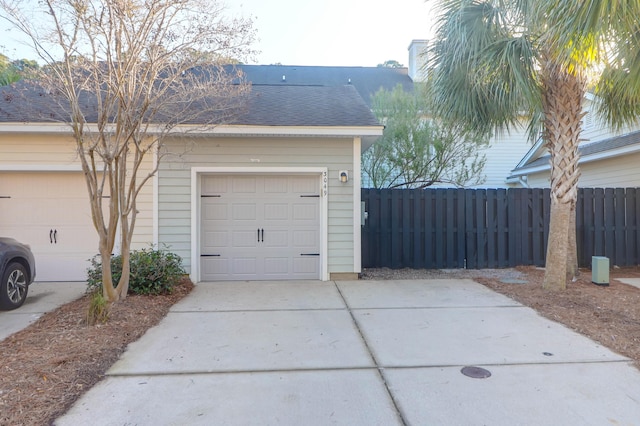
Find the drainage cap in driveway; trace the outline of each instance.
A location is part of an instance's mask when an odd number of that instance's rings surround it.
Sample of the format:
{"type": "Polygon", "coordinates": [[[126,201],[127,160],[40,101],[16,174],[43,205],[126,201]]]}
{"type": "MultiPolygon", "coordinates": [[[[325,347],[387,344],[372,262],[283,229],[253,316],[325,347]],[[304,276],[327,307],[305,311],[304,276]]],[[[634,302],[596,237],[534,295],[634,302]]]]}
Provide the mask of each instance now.
{"type": "Polygon", "coordinates": [[[468,366],[461,369],[461,373],[468,377],[482,379],[490,377],[491,375],[490,371],[487,370],[483,368],[472,366],[468,366]]]}

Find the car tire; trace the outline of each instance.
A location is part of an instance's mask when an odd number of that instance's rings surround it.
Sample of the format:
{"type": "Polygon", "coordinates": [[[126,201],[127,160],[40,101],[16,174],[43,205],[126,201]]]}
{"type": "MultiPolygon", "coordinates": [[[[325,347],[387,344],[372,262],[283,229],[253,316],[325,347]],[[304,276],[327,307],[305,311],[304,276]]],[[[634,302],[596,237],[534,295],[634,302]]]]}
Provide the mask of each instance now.
{"type": "Polygon", "coordinates": [[[18,263],[10,263],[7,267],[0,283],[0,309],[5,310],[10,310],[18,308],[25,302],[28,291],[28,275],[26,270],[22,264],[18,263]]]}

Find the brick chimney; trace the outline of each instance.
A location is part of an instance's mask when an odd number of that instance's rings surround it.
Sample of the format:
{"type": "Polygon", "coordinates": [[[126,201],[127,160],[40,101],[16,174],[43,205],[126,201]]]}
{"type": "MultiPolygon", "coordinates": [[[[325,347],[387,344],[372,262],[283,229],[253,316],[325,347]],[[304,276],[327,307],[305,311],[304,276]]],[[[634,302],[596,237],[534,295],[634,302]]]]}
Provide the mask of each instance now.
{"type": "Polygon", "coordinates": [[[424,68],[427,62],[427,54],[428,40],[412,40],[408,48],[409,53],[408,76],[415,82],[421,82],[426,80],[426,71],[424,68]]]}

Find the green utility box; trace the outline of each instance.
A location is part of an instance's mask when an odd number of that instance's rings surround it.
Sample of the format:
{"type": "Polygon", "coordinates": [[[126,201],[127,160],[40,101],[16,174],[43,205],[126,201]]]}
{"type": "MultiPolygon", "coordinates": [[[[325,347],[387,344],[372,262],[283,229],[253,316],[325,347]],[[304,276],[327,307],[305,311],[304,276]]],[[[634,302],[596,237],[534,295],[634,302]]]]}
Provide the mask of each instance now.
{"type": "Polygon", "coordinates": [[[600,256],[592,256],[592,283],[603,286],[609,286],[609,258],[600,256]]]}

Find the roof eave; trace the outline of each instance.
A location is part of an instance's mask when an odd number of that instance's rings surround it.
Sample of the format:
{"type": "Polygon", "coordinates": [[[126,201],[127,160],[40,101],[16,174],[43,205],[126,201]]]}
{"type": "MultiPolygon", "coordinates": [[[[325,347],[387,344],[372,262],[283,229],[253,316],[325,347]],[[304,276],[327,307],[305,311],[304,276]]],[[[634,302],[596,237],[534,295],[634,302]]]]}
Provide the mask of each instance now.
{"type": "MultiPolygon", "coordinates": [[[[579,164],[581,164],[618,157],[635,153],[640,152],[640,143],[634,144],[585,155],[581,155],[579,164]]],[[[549,171],[552,165],[548,164],[531,167],[526,167],[517,168],[511,171],[510,177],[522,176],[543,171],[549,171]]]]}
{"type": "MultiPolygon", "coordinates": [[[[302,136],[351,137],[376,138],[382,135],[384,126],[380,125],[356,126],[275,126],[253,125],[218,125],[214,126],[192,125],[179,125],[170,130],[170,134],[184,134],[206,136],[206,135],[227,136],[302,136]]],[[[59,134],[70,133],[70,127],[64,123],[17,123],[0,123],[0,133],[38,133],[59,134]]],[[[152,127],[149,133],[159,133],[164,130],[161,125],[155,131],[152,127]]],[[[88,125],[90,130],[96,130],[96,125],[88,125]]]]}

